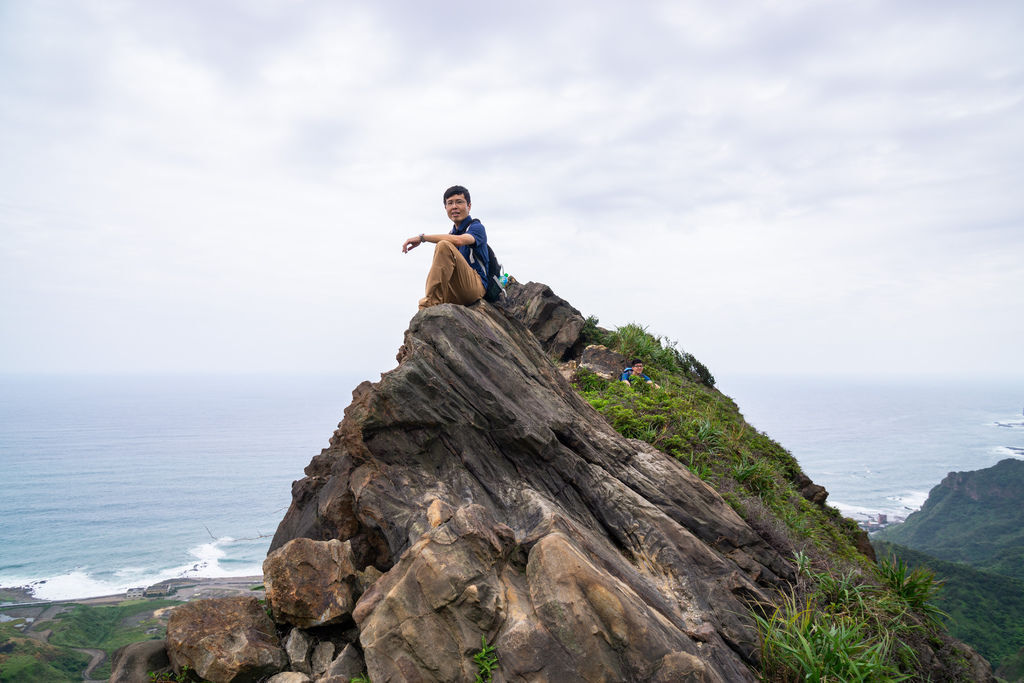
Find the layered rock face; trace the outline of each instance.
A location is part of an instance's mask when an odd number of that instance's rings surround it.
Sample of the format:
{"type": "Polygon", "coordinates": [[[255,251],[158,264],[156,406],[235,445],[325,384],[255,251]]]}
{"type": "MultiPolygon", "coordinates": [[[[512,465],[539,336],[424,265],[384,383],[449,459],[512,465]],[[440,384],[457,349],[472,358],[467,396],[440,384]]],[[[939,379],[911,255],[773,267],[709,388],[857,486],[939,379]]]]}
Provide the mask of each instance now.
{"type": "Polygon", "coordinates": [[[306,629],[329,623],[336,629],[356,627],[368,675],[374,682],[474,680],[477,670],[471,658],[484,640],[496,647],[501,663],[495,681],[754,681],[758,638],[749,614],[751,601],[768,602],[776,587],[793,578],[790,565],[760,538],[714,491],[675,460],[644,443],[621,437],[573,391],[548,354],[562,355],[577,340],[558,338],[546,352],[527,326],[499,308],[479,302],[471,307],[440,305],[415,315],[398,356],[399,366],[375,383],[360,384],[328,448],[315,457],[293,488],[293,502],[275,535],[268,560],[286,553],[304,557],[293,574],[320,565],[329,576],[318,580],[324,592],[303,609],[286,562],[273,570],[278,591],[268,578],[267,593],[275,618],[306,629]]]}

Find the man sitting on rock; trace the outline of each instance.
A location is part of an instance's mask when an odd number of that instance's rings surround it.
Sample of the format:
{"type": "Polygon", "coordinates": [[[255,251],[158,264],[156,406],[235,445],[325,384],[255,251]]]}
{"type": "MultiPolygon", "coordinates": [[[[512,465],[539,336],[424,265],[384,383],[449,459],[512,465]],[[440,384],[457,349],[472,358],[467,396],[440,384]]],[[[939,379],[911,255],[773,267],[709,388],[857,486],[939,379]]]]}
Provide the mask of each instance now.
{"type": "Polygon", "coordinates": [[[634,359],[632,362],[630,367],[625,368],[620,378],[621,381],[629,385],[631,377],[636,377],[642,379],[657,388],[661,387],[654,383],[648,376],[643,373],[643,362],[639,359],[634,359]]]}
{"type": "Polygon", "coordinates": [[[449,234],[422,234],[409,238],[402,244],[403,254],[425,242],[436,243],[431,267],[426,278],[425,295],[419,302],[420,310],[442,303],[471,304],[484,296],[488,262],[487,237],[483,224],[470,216],[470,192],[464,187],[456,185],[444,191],[443,200],[448,217],[453,221],[453,227],[449,234]]]}

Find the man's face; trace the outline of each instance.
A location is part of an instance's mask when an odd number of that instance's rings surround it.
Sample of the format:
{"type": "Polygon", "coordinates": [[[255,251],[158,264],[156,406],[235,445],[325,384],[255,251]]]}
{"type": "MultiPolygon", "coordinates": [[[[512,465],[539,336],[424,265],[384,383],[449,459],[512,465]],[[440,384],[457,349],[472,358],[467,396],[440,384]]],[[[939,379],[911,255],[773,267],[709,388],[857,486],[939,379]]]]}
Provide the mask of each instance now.
{"type": "Polygon", "coordinates": [[[462,194],[457,194],[449,197],[445,202],[445,208],[448,216],[454,223],[458,224],[469,215],[470,205],[462,194]]]}
{"type": "Polygon", "coordinates": [[[644,365],[641,363],[636,363],[632,367],[634,374],[641,375],[643,374],[644,365]]]}

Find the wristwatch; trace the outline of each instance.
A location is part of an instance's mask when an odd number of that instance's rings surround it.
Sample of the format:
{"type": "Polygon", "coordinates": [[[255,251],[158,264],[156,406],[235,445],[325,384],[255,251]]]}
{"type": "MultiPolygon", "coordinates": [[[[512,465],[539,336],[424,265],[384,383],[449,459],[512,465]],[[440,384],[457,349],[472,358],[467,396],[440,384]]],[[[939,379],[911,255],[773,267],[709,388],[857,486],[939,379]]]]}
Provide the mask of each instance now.
{"type": "Polygon", "coordinates": [[[420,243],[421,244],[425,241],[425,237],[423,233],[422,233],[419,235],[420,243]]]}

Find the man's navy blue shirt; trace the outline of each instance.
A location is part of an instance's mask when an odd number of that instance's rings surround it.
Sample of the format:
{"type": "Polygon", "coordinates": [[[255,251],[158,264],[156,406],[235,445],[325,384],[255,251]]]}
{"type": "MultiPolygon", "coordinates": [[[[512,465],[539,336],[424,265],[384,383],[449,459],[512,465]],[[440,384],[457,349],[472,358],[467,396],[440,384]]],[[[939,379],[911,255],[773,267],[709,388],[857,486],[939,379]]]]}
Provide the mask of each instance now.
{"type": "Polygon", "coordinates": [[[468,216],[463,221],[453,227],[450,234],[459,235],[467,233],[473,236],[475,240],[475,244],[457,247],[460,252],[466,260],[480,276],[485,292],[487,287],[488,252],[487,247],[487,236],[483,224],[477,219],[468,216]]]}

